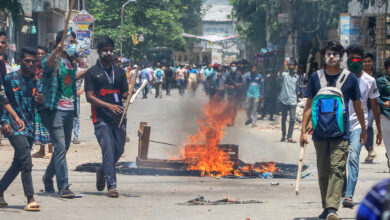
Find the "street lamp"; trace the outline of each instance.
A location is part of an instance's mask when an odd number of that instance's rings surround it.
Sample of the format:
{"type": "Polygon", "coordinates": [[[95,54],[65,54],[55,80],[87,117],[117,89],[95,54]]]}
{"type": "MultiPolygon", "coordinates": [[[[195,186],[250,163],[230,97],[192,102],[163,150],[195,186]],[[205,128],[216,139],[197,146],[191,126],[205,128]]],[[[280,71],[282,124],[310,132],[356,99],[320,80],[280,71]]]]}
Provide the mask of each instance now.
{"type": "Polygon", "coordinates": [[[123,22],[124,10],[125,6],[129,4],[130,2],[134,2],[137,0],[130,0],[128,1],[124,4],[122,5],[121,10],[121,23],[120,38],[120,54],[121,58],[123,54],[122,50],[123,42],[123,22]]]}

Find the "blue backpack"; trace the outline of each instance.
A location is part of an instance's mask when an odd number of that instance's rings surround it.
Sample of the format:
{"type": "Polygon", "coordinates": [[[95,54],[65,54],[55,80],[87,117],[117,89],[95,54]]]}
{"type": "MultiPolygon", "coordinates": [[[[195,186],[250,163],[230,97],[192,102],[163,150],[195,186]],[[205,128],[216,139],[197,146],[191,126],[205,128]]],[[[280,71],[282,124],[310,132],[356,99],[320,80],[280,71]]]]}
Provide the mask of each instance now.
{"type": "Polygon", "coordinates": [[[339,76],[336,82],[336,86],[334,87],[329,86],[325,76],[324,70],[322,69],[318,71],[321,88],[316,95],[313,100],[312,107],[312,121],[314,133],[317,137],[328,138],[339,137],[343,135],[345,131],[345,126],[344,115],[346,112],[346,108],[343,95],[341,89],[347,78],[350,73],[348,70],[343,70],[339,76]]]}
{"type": "Polygon", "coordinates": [[[156,75],[157,78],[160,79],[161,79],[162,75],[162,71],[159,69],[158,68],[156,75]]]}

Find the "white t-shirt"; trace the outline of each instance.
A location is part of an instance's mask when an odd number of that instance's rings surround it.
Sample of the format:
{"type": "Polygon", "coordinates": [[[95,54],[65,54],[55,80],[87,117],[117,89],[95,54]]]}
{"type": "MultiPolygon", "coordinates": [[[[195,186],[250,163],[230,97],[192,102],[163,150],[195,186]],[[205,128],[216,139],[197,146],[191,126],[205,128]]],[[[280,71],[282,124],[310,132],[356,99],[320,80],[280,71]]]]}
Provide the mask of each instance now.
{"type": "Polygon", "coordinates": [[[161,69],[156,69],[154,72],[154,77],[156,80],[156,82],[163,82],[164,75],[164,71],[161,69]],[[160,71],[161,72],[161,76],[159,77],[157,77],[157,72],[160,71]]]}
{"type": "MultiPolygon", "coordinates": [[[[364,71],[362,75],[359,79],[358,77],[359,86],[361,94],[361,101],[363,105],[364,110],[364,114],[366,126],[367,126],[368,120],[368,110],[367,103],[368,99],[375,99],[379,97],[379,92],[378,92],[376,83],[375,78],[374,78],[365,72],[364,71]]],[[[359,122],[356,114],[354,110],[353,103],[351,100],[349,103],[349,111],[350,127],[350,131],[361,128],[361,126],[359,122]]]]}

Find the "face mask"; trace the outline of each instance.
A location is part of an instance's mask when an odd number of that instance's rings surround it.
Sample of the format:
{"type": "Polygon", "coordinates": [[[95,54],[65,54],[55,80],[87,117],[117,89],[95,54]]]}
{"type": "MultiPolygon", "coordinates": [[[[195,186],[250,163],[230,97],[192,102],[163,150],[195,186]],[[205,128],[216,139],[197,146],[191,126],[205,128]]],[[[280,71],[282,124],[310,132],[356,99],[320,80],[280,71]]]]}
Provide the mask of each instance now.
{"type": "Polygon", "coordinates": [[[76,53],[76,45],[74,44],[70,44],[65,50],[65,51],[69,56],[73,57],[76,53]]]}
{"type": "Polygon", "coordinates": [[[236,72],[236,67],[231,67],[231,70],[234,72],[236,72]]]}
{"type": "Polygon", "coordinates": [[[348,59],[347,62],[349,71],[350,71],[356,74],[360,74],[363,68],[362,62],[361,58],[360,60],[358,59],[348,59]]]}

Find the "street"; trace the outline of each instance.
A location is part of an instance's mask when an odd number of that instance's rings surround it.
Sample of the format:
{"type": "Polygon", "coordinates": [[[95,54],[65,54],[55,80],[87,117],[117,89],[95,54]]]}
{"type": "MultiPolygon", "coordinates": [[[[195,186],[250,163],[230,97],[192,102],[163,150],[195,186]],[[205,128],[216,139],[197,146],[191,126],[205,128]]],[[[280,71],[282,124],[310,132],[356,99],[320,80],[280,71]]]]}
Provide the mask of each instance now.
{"type": "MultiPolygon", "coordinates": [[[[49,160],[33,158],[33,169],[32,173],[37,202],[41,205],[43,211],[35,213],[23,211],[25,199],[20,178],[17,178],[4,195],[10,207],[0,209],[0,219],[62,219],[95,219],[222,219],[226,220],[289,219],[316,219],[322,210],[317,178],[315,150],[311,141],[306,150],[304,164],[309,166],[311,173],[308,177],[302,179],[300,196],[295,196],[295,179],[235,179],[208,177],[146,176],[118,175],[118,190],[121,196],[117,199],[107,198],[106,191],[98,192],[95,186],[96,177],[94,173],[79,172],[73,171],[77,165],[93,162],[101,162],[101,151],[93,132],[93,127],[90,117],[90,104],[85,101],[85,96],[82,94],[80,124],[80,145],[72,144],[67,155],[69,178],[72,190],[82,197],[69,200],[58,198],[57,193],[53,194],[44,193],[41,179],[49,160]],[[258,200],[264,202],[255,204],[207,205],[179,205],[202,195],[207,200],[219,200],[227,197],[239,200],[258,200]],[[279,181],[279,186],[270,184],[279,181]]],[[[196,118],[200,116],[202,104],[208,101],[204,94],[199,91],[195,99],[186,94],[182,98],[175,89],[172,96],[165,96],[161,99],[150,98],[146,99],[138,98],[128,109],[127,135],[131,138],[125,147],[125,152],[120,160],[128,162],[135,161],[138,149],[138,140],[137,133],[140,122],[145,121],[151,126],[151,139],[180,145],[186,143],[186,137],[197,130],[196,118]]],[[[297,164],[300,150],[299,144],[284,143],[279,142],[281,135],[280,129],[263,129],[271,123],[267,120],[257,121],[258,127],[244,126],[245,112],[240,110],[235,126],[227,128],[222,143],[239,144],[239,158],[248,163],[270,161],[292,164],[297,164]]],[[[366,149],[361,151],[360,162],[360,172],[354,198],[354,202],[359,202],[373,185],[389,176],[386,162],[384,144],[376,148],[378,155],[373,164],[364,164],[364,159],[367,154],[366,149]]],[[[177,153],[177,148],[151,143],[149,150],[149,157],[154,158],[167,159],[177,153]]],[[[12,161],[13,149],[5,140],[4,145],[0,147],[0,175],[2,176],[12,161]]],[[[339,215],[341,219],[354,219],[358,206],[353,209],[345,209],[340,206],[339,215]]],[[[295,128],[293,137],[298,141],[300,131],[295,128]]],[[[40,146],[34,146],[33,152],[37,151],[40,146]]]]}

